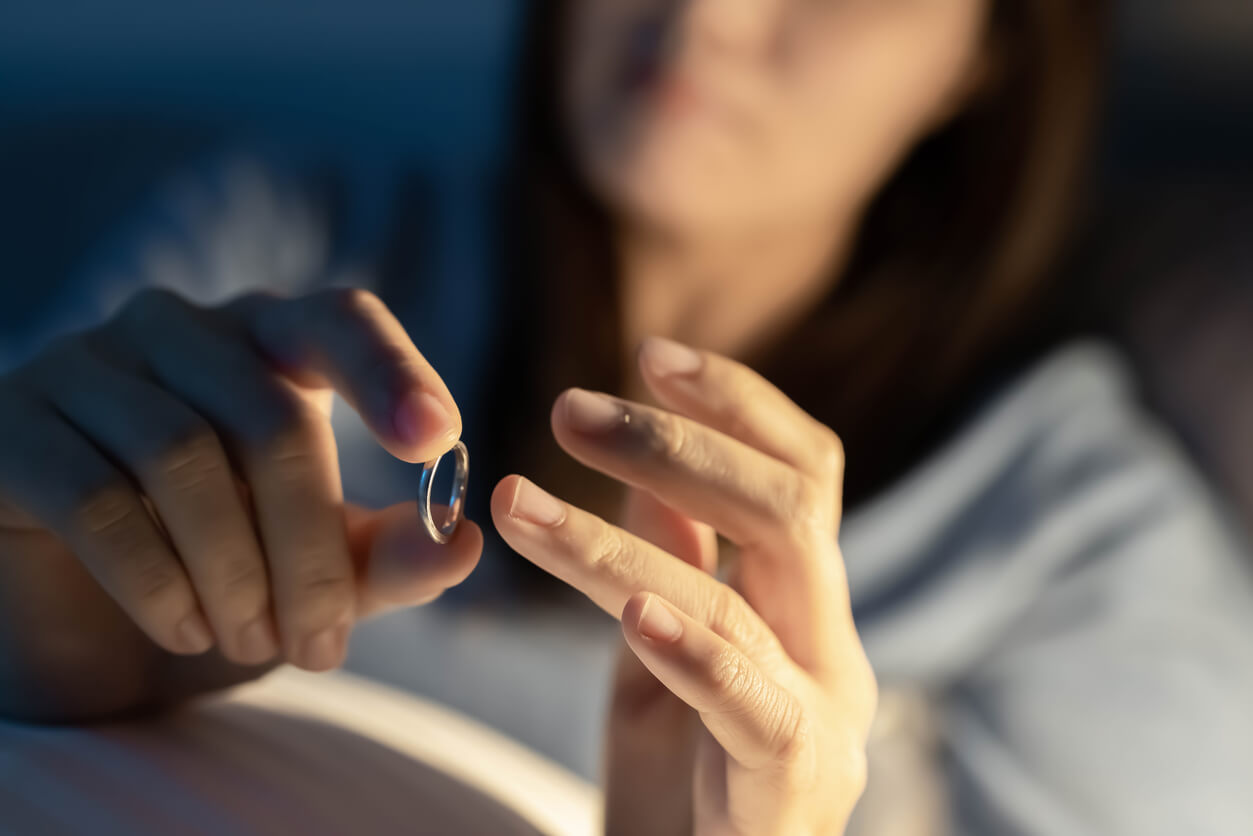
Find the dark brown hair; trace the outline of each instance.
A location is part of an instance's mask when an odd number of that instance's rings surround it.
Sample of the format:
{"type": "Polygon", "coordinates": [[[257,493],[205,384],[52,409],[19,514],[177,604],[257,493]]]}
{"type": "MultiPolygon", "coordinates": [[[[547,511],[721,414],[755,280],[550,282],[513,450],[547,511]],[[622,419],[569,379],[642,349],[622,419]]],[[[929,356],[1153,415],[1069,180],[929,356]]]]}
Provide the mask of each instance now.
{"type": "MultiPolygon", "coordinates": [[[[1045,292],[1076,203],[1101,67],[1107,5],[1099,0],[996,0],[986,33],[987,81],[964,109],[919,145],[880,191],[865,216],[853,256],[829,295],[779,341],[745,360],[843,437],[848,456],[846,501],[854,504],[899,477],[955,425],[989,381],[1023,362],[1044,331],[1034,317],[1044,309],[1045,292]]],[[[560,493],[578,481],[580,502],[604,509],[613,488],[574,471],[551,440],[547,425],[551,401],[566,386],[616,390],[624,368],[616,303],[617,276],[606,209],[592,197],[575,166],[558,101],[567,0],[532,0],[520,62],[516,143],[509,211],[512,329],[505,335],[508,364],[496,387],[503,467],[534,475],[560,493]]]]}

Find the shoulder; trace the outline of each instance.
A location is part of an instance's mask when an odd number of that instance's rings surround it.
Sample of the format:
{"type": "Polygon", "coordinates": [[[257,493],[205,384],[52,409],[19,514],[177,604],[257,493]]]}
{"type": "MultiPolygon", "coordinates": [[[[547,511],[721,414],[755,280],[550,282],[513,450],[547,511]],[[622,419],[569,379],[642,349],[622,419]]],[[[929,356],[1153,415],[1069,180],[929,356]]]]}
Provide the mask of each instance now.
{"type": "Polygon", "coordinates": [[[1084,342],[1061,347],[1004,389],[945,448],[846,522],[841,537],[858,615],[867,628],[868,648],[881,640],[883,651],[904,671],[921,665],[918,642],[931,630],[930,674],[951,675],[983,654],[1001,636],[1031,613],[1047,608],[1050,596],[1106,594],[1106,603],[1196,609],[1208,599],[1233,604],[1232,595],[1248,597],[1248,548],[1226,516],[1222,502],[1204,481],[1165,427],[1141,406],[1129,368],[1117,352],[1102,343],[1084,342]],[[943,635],[934,634],[936,616],[946,619],[943,635]]]}
{"type": "Polygon", "coordinates": [[[1063,346],[1013,381],[991,400],[944,446],[846,522],[845,532],[854,538],[869,537],[904,509],[920,513],[931,529],[945,528],[983,503],[1018,504],[1020,526],[1041,515],[1052,513],[1080,487],[1101,483],[1128,471],[1150,469],[1162,474],[1185,467],[1165,431],[1139,406],[1133,381],[1124,361],[1112,348],[1100,342],[1080,342],[1063,346]]]}

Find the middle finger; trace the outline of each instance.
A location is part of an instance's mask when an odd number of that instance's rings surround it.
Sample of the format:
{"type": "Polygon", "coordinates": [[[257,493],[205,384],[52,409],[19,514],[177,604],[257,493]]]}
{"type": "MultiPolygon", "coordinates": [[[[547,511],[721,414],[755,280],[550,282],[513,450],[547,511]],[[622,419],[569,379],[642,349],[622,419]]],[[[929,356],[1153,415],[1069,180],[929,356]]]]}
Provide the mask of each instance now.
{"type": "Polygon", "coordinates": [[[797,470],[712,428],[676,414],[584,390],[571,388],[555,402],[552,417],[553,432],[562,447],[582,463],[649,492],[682,513],[709,524],[743,548],[773,555],[793,555],[813,544],[816,538],[834,538],[836,504],[834,497],[827,498],[818,484],[797,470]]]}

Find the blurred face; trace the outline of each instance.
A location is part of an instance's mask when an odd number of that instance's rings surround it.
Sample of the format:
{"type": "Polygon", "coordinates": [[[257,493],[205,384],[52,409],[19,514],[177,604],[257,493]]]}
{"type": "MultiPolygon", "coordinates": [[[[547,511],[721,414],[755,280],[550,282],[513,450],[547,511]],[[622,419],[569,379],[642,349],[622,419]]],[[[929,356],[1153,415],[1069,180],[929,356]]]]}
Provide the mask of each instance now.
{"type": "Polygon", "coordinates": [[[975,73],[987,0],[572,0],[571,36],[567,42],[564,106],[579,162],[595,190],[614,209],[648,225],[679,233],[735,232],[771,224],[804,223],[851,216],[860,210],[913,144],[958,107],[975,73]]]}

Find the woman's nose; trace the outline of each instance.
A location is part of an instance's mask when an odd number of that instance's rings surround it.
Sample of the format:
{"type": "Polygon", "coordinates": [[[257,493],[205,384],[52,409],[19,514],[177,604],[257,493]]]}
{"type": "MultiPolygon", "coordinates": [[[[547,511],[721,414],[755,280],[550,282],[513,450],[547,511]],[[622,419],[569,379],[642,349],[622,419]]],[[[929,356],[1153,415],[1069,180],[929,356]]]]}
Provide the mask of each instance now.
{"type": "Polygon", "coordinates": [[[685,41],[720,51],[751,53],[762,49],[769,40],[778,11],[779,0],[672,0],[670,11],[672,33],[685,41]]]}

